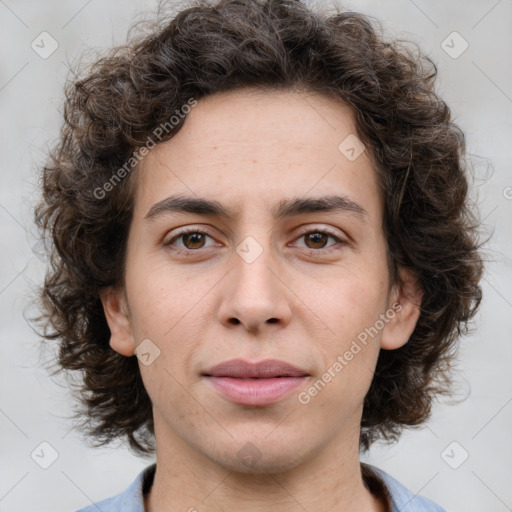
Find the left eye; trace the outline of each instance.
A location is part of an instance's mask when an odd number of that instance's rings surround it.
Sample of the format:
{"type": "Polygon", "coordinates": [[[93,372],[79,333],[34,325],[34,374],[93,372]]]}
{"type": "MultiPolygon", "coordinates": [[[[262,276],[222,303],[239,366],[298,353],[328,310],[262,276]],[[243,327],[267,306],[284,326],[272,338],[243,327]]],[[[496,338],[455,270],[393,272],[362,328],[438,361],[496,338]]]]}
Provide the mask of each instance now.
{"type": "MultiPolygon", "coordinates": [[[[196,229],[192,230],[186,231],[180,233],[171,239],[164,245],[169,246],[173,246],[177,240],[182,240],[183,246],[177,246],[179,250],[190,250],[192,251],[204,248],[206,237],[213,239],[207,232],[196,229]]],[[[313,244],[313,247],[305,247],[306,249],[315,250],[325,249],[327,241],[329,238],[333,239],[336,243],[344,244],[343,240],[328,231],[314,230],[301,234],[297,239],[305,238],[306,244],[313,244]]],[[[327,247],[328,248],[337,244],[333,244],[327,247]]]]}
{"type": "MultiPolygon", "coordinates": [[[[306,247],[309,249],[325,249],[326,247],[325,245],[328,238],[334,239],[336,243],[343,243],[343,241],[339,238],[333,234],[327,231],[316,230],[314,231],[310,231],[299,236],[298,238],[305,238],[306,243],[312,243],[314,247],[306,247]]],[[[332,244],[329,248],[336,244],[332,244]]]]}

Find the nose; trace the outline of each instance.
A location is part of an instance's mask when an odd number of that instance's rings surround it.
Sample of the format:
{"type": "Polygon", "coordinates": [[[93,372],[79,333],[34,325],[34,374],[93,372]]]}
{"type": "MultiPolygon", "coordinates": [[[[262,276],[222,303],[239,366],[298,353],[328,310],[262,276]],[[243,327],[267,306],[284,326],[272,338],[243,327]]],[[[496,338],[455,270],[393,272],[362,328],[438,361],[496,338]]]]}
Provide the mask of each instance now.
{"type": "Polygon", "coordinates": [[[218,311],[220,322],[227,327],[242,325],[248,332],[257,333],[275,324],[274,329],[285,327],[291,320],[291,310],[290,299],[293,295],[276,268],[277,264],[268,245],[259,244],[251,237],[246,244],[242,243],[232,257],[233,263],[232,271],[228,275],[222,290],[222,301],[218,311]]]}

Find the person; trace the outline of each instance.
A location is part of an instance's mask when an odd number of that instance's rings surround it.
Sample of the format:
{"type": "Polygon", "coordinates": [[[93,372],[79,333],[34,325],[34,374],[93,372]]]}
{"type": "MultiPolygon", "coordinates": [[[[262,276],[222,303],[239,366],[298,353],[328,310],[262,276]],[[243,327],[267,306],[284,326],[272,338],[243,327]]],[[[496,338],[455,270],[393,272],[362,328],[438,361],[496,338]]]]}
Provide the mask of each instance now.
{"type": "Polygon", "coordinates": [[[156,454],[156,462],[145,469],[125,492],[81,509],[125,512],[186,511],[443,511],[434,501],[415,495],[386,472],[359,460],[376,440],[396,442],[405,427],[426,423],[434,397],[450,391],[450,358],[480,304],[482,264],[476,214],[469,200],[464,134],[453,121],[449,107],[435,92],[436,66],[414,46],[385,38],[372,18],[356,12],[327,13],[297,0],[221,0],[191,3],[103,57],[66,87],[63,130],[42,171],[42,198],[35,210],[36,223],[49,242],[50,263],[40,297],[45,338],[59,342],[58,367],[80,376],[82,430],[100,445],[123,439],[136,454],[156,454]]]}

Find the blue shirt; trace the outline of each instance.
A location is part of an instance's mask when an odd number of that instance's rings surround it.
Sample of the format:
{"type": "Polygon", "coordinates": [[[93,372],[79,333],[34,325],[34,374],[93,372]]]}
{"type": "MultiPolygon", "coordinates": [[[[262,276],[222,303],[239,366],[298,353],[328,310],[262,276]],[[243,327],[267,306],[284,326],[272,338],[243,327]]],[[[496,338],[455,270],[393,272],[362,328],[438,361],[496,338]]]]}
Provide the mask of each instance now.
{"type": "MultiPolygon", "coordinates": [[[[446,512],[443,508],[426,498],[414,494],[392,477],[383,471],[367,464],[362,464],[365,481],[372,492],[377,492],[384,501],[388,501],[389,512],[446,512]]],[[[144,506],[143,495],[148,492],[152,484],[156,467],[156,463],[145,468],[125,491],[117,495],[86,507],[76,512],[145,512],[144,506]]]]}

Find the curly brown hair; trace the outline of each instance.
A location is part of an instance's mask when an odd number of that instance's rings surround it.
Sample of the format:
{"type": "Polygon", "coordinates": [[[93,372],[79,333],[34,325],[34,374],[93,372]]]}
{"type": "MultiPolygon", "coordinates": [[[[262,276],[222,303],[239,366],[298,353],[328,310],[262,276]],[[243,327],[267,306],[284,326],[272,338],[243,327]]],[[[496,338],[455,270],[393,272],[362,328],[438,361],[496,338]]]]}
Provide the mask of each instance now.
{"type": "MultiPolygon", "coordinates": [[[[116,439],[125,439],[136,453],[147,454],[154,452],[154,428],[151,401],[143,385],[136,356],[124,357],[109,347],[110,334],[99,293],[107,286],[123,285],[125,249],[132,216],[136,168],[106,190],[105,185],[146,144],[152,133],[193,97],[198,100],[218,92],[256,86],[269,90],[303,90],[320,93],[345,101],[356,114],[357,133],[373,159],[385,205],[383,228],[387,238],[390,273],[394,283],[400,284],[398,268],[411,268],[423,292],[420,316],[410,340],[400,349],[380,352],[373,381],[365,399],[361,428],[361,449],[367,449],[377,439],[396,441],[404,426],[418,426],[429,418],[434,397],[449,391],[451,365],[459,337],[469,332],[469,323],[481,302],[480,280],[483,266],[477,232],[478,222],[469,198],[464,134],[453,121],[449,107],[435,92],[436,65],[414,45],[396,39],[388,42],[374,19],[356,12],[321,13],[296,0],[222,0],[213,4],[198,0],[170,18],[162,16],[148,34],[139,35],[93,63],[82,78],[78,77],[67,85],[63,127],[41,175],[43,198],[34,211],[41,234],[50,241],[49,264],[41,295],[43,338],[59,341],[58,370],[81,371],[79,387],[83,430],[100,446],[116,439]]],[[[160,140],[170,140],[181,128],[187,116],[176,116],[177,123],[160,140]]]]}

